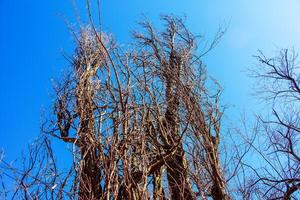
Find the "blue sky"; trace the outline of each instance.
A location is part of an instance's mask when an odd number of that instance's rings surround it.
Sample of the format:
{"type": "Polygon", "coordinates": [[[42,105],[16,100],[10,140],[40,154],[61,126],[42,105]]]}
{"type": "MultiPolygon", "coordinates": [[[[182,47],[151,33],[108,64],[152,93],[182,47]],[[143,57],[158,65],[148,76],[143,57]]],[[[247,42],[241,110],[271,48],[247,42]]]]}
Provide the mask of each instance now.
{"type": "MultiPolygon", "coordinates": [[[[188,27],[195,33],[205,35],[209,41],[217,31],[220,25],[228,25],[228,29],[220,43],[211,53],[204,58],[210,75],[219,80],[224,89],[223,95],[224,99],[223,104],[229,105],[227,116],[234,120],[240,112],[246,111],[250,113],[258,110],[258,101],[252,96],[254,81],[247,76],[247,69],[255,67],[256,61],[253,57],[259,48],[269,55],[275,55],[280,48],[294,47],[296,51],[300,49],[300,0],[229,0],[225,1],[215,0],[206,1],[202,0],[154,0],[150,1],[136,0],[102,0],[102,18],[103,30],[111,32],[120,43],[126,43],[130,38],[130,31],[137,27],[136,22],[144,15],[152,20],[154,24],[159,24],[159,14],[167,14],[186,15],[188,27]]],[[[60,15],[62,14],[72,22],[75,14],[71,0],[67,1],[56,0],[46,1],[29,0],[25,1],[9,0],[0,0],[0,138],[0,148],[4,149],[9,160],[15,158],[27,144],[40,133],[41,114],[43,109],[48,109],[51,104],[51,78],[57,77],[67,64],[61,53],[62,47],[67,53],[72,54],[73,40],[60,15]]],[[[80,12],[84,15],[84,6],[78,5],[80,12]]]]}

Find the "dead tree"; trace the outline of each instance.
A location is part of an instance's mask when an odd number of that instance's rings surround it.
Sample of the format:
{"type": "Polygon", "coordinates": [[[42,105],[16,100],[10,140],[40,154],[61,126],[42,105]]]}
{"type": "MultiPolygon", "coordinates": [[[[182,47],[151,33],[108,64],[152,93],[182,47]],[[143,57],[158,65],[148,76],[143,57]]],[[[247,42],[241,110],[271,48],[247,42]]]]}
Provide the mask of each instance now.
{"type": "Polygon", "coordinates": [[[298,199],[300,194],[299,169],[300,165],[299,138],[300,129],[299,128],[299,99],[300,95],[299,74],[299,65],[297,61],[297,56],[293,50],[291,51],[285,49],[280,51],[279,56],[268,58],[262,53],[256,57],[260,63],[258,70],[254,70],[254,75],[260,83],[258,94],[262,96],[264,100],[270,104],[269,108],[271,113],[271,117],[259,117],[260,129],[256,132],[258,140],[251,145],[263,164],[259,168],[248,163],[247,165],[252,171],[252,178],[249,182],[248,186],[248,190],[255,194],[260,198],[273,199],[298,199]],[[259,140],[264,140],[264,144],[258,143],[259,140]]]}
{"type": "Polygon", "coordinates": [[[195,199],[196,196],[191,184],[196,184],[189,179],[191,175],[199,176],[200,174],[193,174],[192,167],[188,163],[193,163],[197,160],[199,165],[204,166],[203,170],[208,174],[210,183],[209,190],[203,193],[208,194],[214,199],[226,199],[230,197],[226,194],[226,183],[222,170],[218,151],[220,128],[220,122],[222,114],[218,107],[219,91],[209,99],[205,83],[205,68],[201,61],[201,57],[195,55],[196,47],[196,37],[188,31],[181,19],[174,17],[167,16],[163,18],[166,24],[166,29],[162,32],[156,32],[154,27],[149,22],[141,23],[146,33],[135,33],[139,48],[143,48],[139,52],[135,54],[136,65],[141,66],[143,70],[144,82],[143,86],[151,98],[152,104],[157,107],[155,113],[159,129],[156,133],[157,142],[166,152],[169,149],[176,149],[170,159],[165,161],[169,187],[171,194],[171,199],[195,199]],[[204,160],[200,160],[192,156],[187,159],[186,154],[191,155],[194,154],[184,147],[186,145],[195,148],[194,150],[201,152],[204,160]],[[196,138],[191,140],[188,138],[196,138]]]}
{"type": "Polygon", "coordinates": [[[226,177],[222,165],[219,147],[221,131],[220,125],[222,112],[219,102],[220,89],[215,81],[209,89],[206,73],[206,68],[201,59],[217,42],[222,32],[217,35],[211,46],[200,55],[197,55],[197,38],[187,28],[182,19],[172,16],[161,17],[166,29],[158,31],[147,21],[140,23],[143,31],[134,33],[134,42],[129,49],[121,49],[113,39],[100,31],[95,26],[91,14],[89,26],[82,26],[78,32],[73,32],[76,43],[76,47],[74,55],[68,58],[70,62],[70,70],[64,78],[56,82],[54,89],[55,93],[54,114],[43,128],[44,132],[72,146],[72,153],[73,163],[67,181],[61,184],[64,192],[68,187],[68,197],[59,192],[55,193],[57,198],[83,199],[115,199],[122,200],[165,199],[179,200],[190,199],[206,199],[211,198],[215,200],[229,199],[226,177]]]}

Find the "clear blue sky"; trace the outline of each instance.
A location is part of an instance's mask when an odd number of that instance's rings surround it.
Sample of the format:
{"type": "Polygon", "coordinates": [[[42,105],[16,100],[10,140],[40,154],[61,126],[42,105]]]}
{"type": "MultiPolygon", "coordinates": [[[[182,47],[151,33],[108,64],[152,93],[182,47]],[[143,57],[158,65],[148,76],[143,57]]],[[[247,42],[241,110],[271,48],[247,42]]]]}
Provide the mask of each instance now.
{"type": "MultiPolygon", "coordinates": [[[[119,42],[124,43],[130,39],[129,31],[137,27],[136,23],[143,13],[157,25],[159,14],[171,14],[186,15],[188,25],[193,32],[207,35],[208,39],[212,38],[220,25],[229,24],[228,30],[218,46],[204,60],[208,66],[209,74],[218,79],[224,88],[224,104],[230,105],[227,116],[235,116],[244,110],[251,112],[256,110],[258,101],[251,95],[253,83],[247,76],[246,68],[255,67],[256,60],[252,57],[260,49],[270,55],[274,55],[279,48],[293,47],[300,52],[300,0],[229,0],[225,1],[215,0],[206,1],[202,0],[154,0],[150,1],[140,0],[102,0],[102,20],[104,31],[112,32],[115,37],[119,42]]],[[[15,158],[25,146],[29,142],[39,134],[41,118],[41,111],[48,108],[51,103],[51,78],[57,77],[67,63],[61,54],[61,47],[70,54],[72,53],[72,38],[59,14],[63,14],[70,20],[74,19],[74,12],[71,1],[54,0],[48,1],[29,0],[25,1],[9,0],[0,0],[0,135],[0,148],[4,149],[8,159],[15,158]]]]}

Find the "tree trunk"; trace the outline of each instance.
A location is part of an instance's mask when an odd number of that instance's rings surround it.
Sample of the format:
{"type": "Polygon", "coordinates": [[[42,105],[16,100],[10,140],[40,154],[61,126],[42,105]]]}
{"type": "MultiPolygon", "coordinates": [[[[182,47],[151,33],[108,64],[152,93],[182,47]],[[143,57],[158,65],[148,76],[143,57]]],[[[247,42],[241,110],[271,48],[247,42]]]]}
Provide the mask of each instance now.
{"type": "Polygon", "coordinates": [[[173,59],[170,59],[174,61],[172,61],[171,69],[169,69],[169,73],[167,73],[166,78],[167,82],[166,87],[166,95],[167,107],[166,111],[165,116],[168,131],[168,143],[172,143],[171,147],[177,146],[176,151],[171,159],[167,161],[167,177],[172,200],[184,200],[188,199],[191,200],[195,199],[191,188],[188,181],[187,174],[187,169],[184,165],[184,153],[182,145],[181,138],[179,131],[179,118],[178,114],[179,106],[179,100],[177,96],[177,92],[176,85],[174,84],[176,80],[179,80],[180,76],[179,67],[173,59]]]}
{"type": "Polygon", "coordinates": [[[78,133],[79,139],[81,143],[80,151],[81,155],[80,175],[79,186],[79,200],[94,199],[100,199],[102,194],[101,181],[101,172],[97,150],[95,145],[97,139],[95,134],[94,119],[94,102],[93,104],[94,93],[91,82],[91,76],[88,69],[84,73],[76,88],[77,102],[77,111],[78,109],[80,127],[78,133]]]}

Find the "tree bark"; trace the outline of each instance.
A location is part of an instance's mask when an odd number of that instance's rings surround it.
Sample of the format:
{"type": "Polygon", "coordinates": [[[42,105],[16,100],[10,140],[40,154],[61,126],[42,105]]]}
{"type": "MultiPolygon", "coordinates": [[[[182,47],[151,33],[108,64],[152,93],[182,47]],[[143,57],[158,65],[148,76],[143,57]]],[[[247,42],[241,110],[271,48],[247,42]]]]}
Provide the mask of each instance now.
{"type": "Polygon", "coordinates": [[[80,172],[79,185],[79,200],[92,199],[100,199],[102,194],[101,181],[101,172],[100,165],[98,162],[99,159],[97,154],[95,129],[94,124],[94,112],[93,93],[94,93],[91,82],[91,75],[88,68],[83,74],[80,78],[79,82],[76,89],[77,101],[77,108],[79,116],[79,120],[80,126],[78,134],[81,145],[80,149],[81,157],[81,168],[80,172]]]}
{"type": "Polygon", "coordinates": [[[184,200],[188,199],[191,200],[195,199],[191,188],[188,181],[187,174],[187,169],[184,165],[184,151],[182,145],[181,137],[179,131],[179,99],[177,94],[178,90],[176,87],[176,81],[180,80],[180,69],[179,62],[176,57],[175,52],[171,52],[170,59],[170,66],[168,66],[167,73],[165,74],[166,82],[166,95],[167,107],[165,115],[166,123],[168,131],[168,142],[173,147],[177,145],[176,151],[171,159],[166,162],[167,168],[167,177],[172,200],[184,200]]]}

